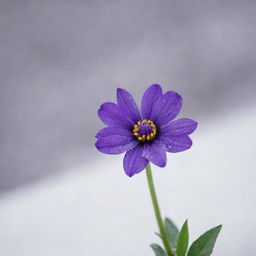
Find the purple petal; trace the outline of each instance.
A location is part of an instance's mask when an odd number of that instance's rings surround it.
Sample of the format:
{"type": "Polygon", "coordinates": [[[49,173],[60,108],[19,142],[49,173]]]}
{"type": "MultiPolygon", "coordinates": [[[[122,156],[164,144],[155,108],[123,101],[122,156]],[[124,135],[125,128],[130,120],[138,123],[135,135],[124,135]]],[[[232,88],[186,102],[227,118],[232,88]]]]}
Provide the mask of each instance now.
{"type": "Polygon", "coordinates": [[[99,138],[95,145],[97,149],[101,152],[108,154],[119,154],[132,149],[139,143],[133,137],[131,133],[126,135],[124,129],[117,129],[114,127],[110,127],[105,129],[104,129],[97,134],[98,138],[99,138]]]}
{"type": "Polygon", "coordinates": [[[155,104],[151,115],[152,120],[157,122],[158,124],[163,125],[174,119],[178,114],[181,108],[182,104],[182,99],[180,95],[174,92],[170,91],[166,93],[165,93],[159,101],[155,104]]]}
{"type": "Polygon", "coordinates": [[[197,122],[196,122],[193,120],[186,118],[183,118],[173,121],[162,127],[161,128],[161,132],[163,135],[164,136],[172,136],[187,135],[192,133],[197,127],[197,122]]]}
{"type": "Polygon", "coordinates": [[[146,144],[144,147],[143,156],[149,160],[151,162],[156,165],[160,167],[164,167],[166,164],[166,154],[165,145],[157,141],[154,141],[154,142],[150,144],[146,144]]]}
{"type": "Polygon", "coordinates": [[[160,97],[152,107],[151,113],[149,119],[155,122],[157,122],[158,119],[161,114],[163,108],[163,104],[162,97],[160,97]]]}
{"type": "Polygon", "coordinates": [[[98,111],[98,115],[101,120],[107,125],[112,126],[118,126],[127,127],[128,124],[127,123],[122,117],[120,114],[120,112],[117,104],[110,102],[106,102],[100,106],[100,108],[98,111]]]}
{"type": "Polygon", "coordinates": [[[119,88],[117,90],[117,97],[118,105],[119,107],[123,117],[131,124],[129,125],[133,125],[138,122],[141,118],[139,110],[133,98],[130,93],[123,89],[119,88]]]}
{"type": "Polygon", "coordinates": [[[96,138],[98,138],[98,139],[102,137],[105,137],[111,135],[118,135],[129,136],[133,136],[132,132],[127,129],[126,129],[119,127],[106,127],[98,131],[97,135],[96,133],[96,138]]]}
{"type": "Polygon", "coordinates": [[[162,91],[161,87],[157,84],[153,84],[145,91],[143,96],[142,98],[141,107],[141,111],[143,119],[150,119],[153,106],[162,95],[162,91]]]}
{"type": "Polygon", "coordinates": [[[166,144],[166,150],[173,153],[180,152],[189,149],[192,145],[192,140],[190,139],[188,135],[184,135],[180,136],[177,136],[165,137],[160,140],[166,144]]]}
{"type": "Polygon", "coordinates": [[[142,156],[143,151],[143,147],[139,145],[138,146],[131,150],[127,152],[126,153],[123,162],[124,169],[126,174],[130,177],[137,173],[141,172],[147,166],[148,162],[148,160],[143,157],[142,156]]]}

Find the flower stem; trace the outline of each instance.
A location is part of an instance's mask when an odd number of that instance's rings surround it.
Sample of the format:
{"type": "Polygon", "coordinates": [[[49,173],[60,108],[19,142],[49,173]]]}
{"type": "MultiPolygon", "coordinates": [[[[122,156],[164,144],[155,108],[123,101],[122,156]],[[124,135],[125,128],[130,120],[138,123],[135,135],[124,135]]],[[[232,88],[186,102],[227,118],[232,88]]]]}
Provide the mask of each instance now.
{"type": "Polygon", "coordinates": [[[167,237],[163,222],[160,211],[155,190],[154,185],[151,168],[150,163],[149,163],[146,168],[146,172],[148,184],[150,192],[153,205],[159,229],[163,244],[165,248],[168,255],[169,256],[174,256],[174,254],[173,254],[169,243],[167,237]]]}

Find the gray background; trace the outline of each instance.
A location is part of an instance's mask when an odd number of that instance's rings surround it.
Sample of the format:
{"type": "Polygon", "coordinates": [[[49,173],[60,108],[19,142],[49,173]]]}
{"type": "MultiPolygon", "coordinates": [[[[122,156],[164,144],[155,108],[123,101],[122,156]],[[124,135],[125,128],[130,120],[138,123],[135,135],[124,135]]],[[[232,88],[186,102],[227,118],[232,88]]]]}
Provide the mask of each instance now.
{"type": "Polygon", "coordinates": [[[0,9],[0,201],[0,254],[4,256],[27,255],[153,255],[147,244],[157,239],[152,234],[156,228],[143,173],[132,179],[124,176],[121,166],[122,156],[111,157],[100,154],[94,149],[95,133],[102,126],[95,113],[103,101],[115,101],[115,91],[118,86],[129,90],[139,103],[140,96],[148,85],[159,82],[165,90],[175,90],[183,96],[184,104],[181,115],[199,121],[199,128],[193,137],[194,145],[191,150],[180,154],[169,155],[169,165],[164,170],[156,168],[155,175],[164,211],[176,220],[179,226],[187,217],[191,222],[191,240],[213,225],[224,223],[224,228],[216,248],[215,255],[252,255],[256,250],[254,241],[256,237],[254,173],[254,164],[256,113],[255,107],[256,85],[256,37],[255,26],[256,1],[155,1],[151,0],[131,1],[17,1],[0,0],[0,9]]]}

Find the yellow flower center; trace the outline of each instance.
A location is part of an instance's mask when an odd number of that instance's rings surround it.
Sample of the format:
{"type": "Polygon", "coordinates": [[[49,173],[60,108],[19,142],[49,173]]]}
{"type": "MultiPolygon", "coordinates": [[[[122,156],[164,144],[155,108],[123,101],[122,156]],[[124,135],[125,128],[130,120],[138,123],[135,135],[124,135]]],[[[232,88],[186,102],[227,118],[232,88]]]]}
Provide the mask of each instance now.
{"type": "Polygon", "coordinates": [[[153,121],[145,119],[137,122],[138,123],[134,125],[133,129],[133,133],[137,140],[145,142],[146,141],[150,141],[156,136],[157,130],[156,126],[153,121]]]}

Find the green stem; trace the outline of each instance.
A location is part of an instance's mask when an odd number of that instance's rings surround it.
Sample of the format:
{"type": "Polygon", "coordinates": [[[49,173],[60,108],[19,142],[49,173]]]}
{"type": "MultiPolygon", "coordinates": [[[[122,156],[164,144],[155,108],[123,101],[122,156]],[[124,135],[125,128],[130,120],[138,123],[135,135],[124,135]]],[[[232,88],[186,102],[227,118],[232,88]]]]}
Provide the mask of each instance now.
{"type": "Polygon", "coordinates": [[[146,168],[146,172],[148,184],[155,213],[155,214],[159,228],[160,233],[162,240],[164,246],[168,255],[169,256],[174,256],[174,254],[173,254],[169,243],[167,237],[163,222],[160,211],[159,207],[155,190],[153,180],[151,168],[150,163],[149,163],[146,168]]]}

